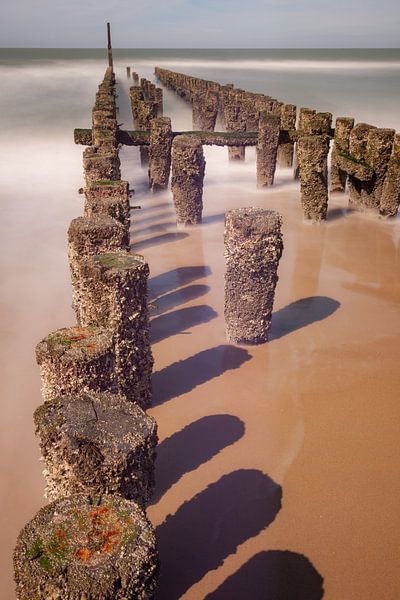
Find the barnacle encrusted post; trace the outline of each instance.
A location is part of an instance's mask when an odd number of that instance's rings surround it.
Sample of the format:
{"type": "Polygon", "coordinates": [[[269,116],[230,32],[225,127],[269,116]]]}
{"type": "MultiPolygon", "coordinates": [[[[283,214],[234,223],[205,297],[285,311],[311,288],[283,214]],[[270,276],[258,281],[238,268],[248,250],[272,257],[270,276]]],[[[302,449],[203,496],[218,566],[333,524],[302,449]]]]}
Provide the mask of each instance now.
{"type": "Polygon", "coordinates": [[[169,180],[171,165],[171,149],[172,145],[171,128],[171,119],[166,117],[160,117],[155,119],[151,122],[150,133],[149,162],[149,181],[151,190],[155,191],[167,189],[169,180]]]}
{"type": "Polygon", "coordinates": [[[304,218],[316,222],[325,220],[327,215],[328,199],[328,190],[326,164],[329,151],[329,138],[325,135],[304,135],[299,139],[297,147],[297,153],[301,184],[301,201],[304,218]]]}
{"type": "Polygon", "coordinates": [[[400,199],[400,134],[396,134],[393,145],[392,153],[389,161],[380,202],[380,214],[384,217],[393,217],[397,215],[400,199]]]}
{"type": "Polygon", "coordinates": [[[194,131],[206,131],[210,132],[214,131],[219,107],[219,94],[215,92],[201,89],[193,94],[192,102],[193,104],[193,116],[192,118],[194,131]]]}
{"type": "Polygon", "coordinates": [[[68,232],[68,252],[69,262],[73,292],[72,297],[72,304],[74,309],[79,306],[81,290],[80,289],[80,267],[82,260],[89,256],[104,252],[118,250],[129,250],[129,231],[125,225],[106,215],[93,215],[90,217],[79,217],[72,220],[68,232]]]}
{"type": "Polygon", "coordinates": [[[92,181],[105,180],[117,180],[121,179],[120,166],[120,162],[118,150],[112,147],[106,148],[90,146],[85,149],[83,153],[83,162],[85,182],[87,187],[92,181]]]}
{"type": "Polygon", "coordinates": [[[108,216],[123,224],[127,231],[126,235],[129,235],[130,218],[129,184],[127,181],[100,180],[91,182],[85,189],[85,195],[84,216],[89,218],[93,216],[108,216]]]}
{"type": "Polygon", "coordinates": [[[138,405],[128,402],[123,397],[108,393],[92,394],[77,396],[62,396],[46,402],[35,411],[34,418],[42,455],[46,468],[44,472],[47,484],[46,495],[48,499],[55,500],[77,493],[83,493],[89,495],[117,494],[146,506],[151,497],[154,489],[154,472],[155,450],[157,443],[157,428],[155,420],[144,412],[138,405]]]}
{"type": "Polygon", "coordinates": [[[203,185],[205,170],[205,162],[202,145],[201,141],[194,136],[178,136],[173,140],[172,151],[172,186],[173,198],[176,212],[177,222],[183,224],[193,224],[200,223],[202,219],[202,207],[203,185]]]}
{"type": "Polygon", "coordinates": [[[36,345],[36,357],[41,373],[43,397],[48,400],[67,394],[78,395],[90,391],[98,392],[107,391],[116,391],[115,360],[115,344],[113,334],[107,329],[96,327],[73,327],[60,329],[50,334],[36,345]]]}
{"type": "Polygon", "coordinates": [[[349,149],[350,135],[354,125],[354,118],[340,117],[336,119],[335,128],[334,142],[331,157],[331,175],[330,192],[341,192],[345,191],[347,179],[347,173],[340,168],[338,161],[340,154],[349,154],[349,149]]]}
{"type": "Polygon", "coordinates": [[[147,283],[149,272],[148,264],[142,256],[125,252],[112,252],[95,255],[82,260],[80,264],[80,296],[76,306],[78,322],[87,326],[94,324],[106,327],[113,332],[115,339],[116,368],[119,390],[128,400],[138,403],[142,408],[147,408],[151,403],[152,389],[151,380],[153,360],[150,343],[147,298],[147,283]]]}
{"type": "Polygon", "coordinates": [[[135,600],[150,600],[154,598],[157,583],[158,561],[154,531],[143,510],[135,503],[118,496],[89,497],[85,495],[74,495],[44,506],[20,532],[14,552],[14,573],[17,600],[42,600],[46,599],[63,600],[123,600],[135,598],[135,600]]]}
{"type": "Polygon", "coordinates": [[[254,207],[230,210],[226,213],[224,238],[226,267],[225,278],[225,320],[228,340],[234,343],[259,344],[267,341],[270,327],[276,286],[278,279],[277,271],[283,248],[282,233],[281,235],[282,218],[277,212],[254,207]]]}
{"type": "Polygon", "coordinates": [[[260,115],[258,134],[258,138],[256,150],[257,178],[257,186],[262,187],[273,186],[276,167],[280,128],[280,118],[265,112],[260,115]]]}
{"type": "MultiPolygon", "coordinates": [[[[280,166],[285,168],[293,166],[294,148],[294,142],[288,139],[278,145],[277,161],[280,166]]],[[[281,108],[281,129],[285,131],[291,131],[295,130],[296,124],[297,109],[295,105],[291,104],[284,104],[281,108]]]]}

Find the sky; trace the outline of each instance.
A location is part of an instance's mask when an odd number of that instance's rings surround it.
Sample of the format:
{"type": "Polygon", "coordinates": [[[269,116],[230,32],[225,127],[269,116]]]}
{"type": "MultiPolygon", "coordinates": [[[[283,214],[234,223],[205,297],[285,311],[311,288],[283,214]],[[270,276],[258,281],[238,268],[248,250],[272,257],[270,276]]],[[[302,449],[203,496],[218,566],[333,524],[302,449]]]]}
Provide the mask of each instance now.
{"type": "Polygon", "coordinates": [[[400,0],[7,0],[2,0],[0,47],[105,47],[105,22],[111,21],[114,48],[225,48],[338,47],[400,47],[400,0]]]}

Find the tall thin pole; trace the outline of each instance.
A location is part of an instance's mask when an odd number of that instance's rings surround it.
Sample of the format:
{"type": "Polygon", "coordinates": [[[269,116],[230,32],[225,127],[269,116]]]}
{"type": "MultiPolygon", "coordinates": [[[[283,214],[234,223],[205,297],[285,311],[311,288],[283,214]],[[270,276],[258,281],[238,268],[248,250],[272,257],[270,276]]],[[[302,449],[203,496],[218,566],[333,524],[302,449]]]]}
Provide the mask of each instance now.
{"type": "Polygon", "coordinates": [[[111,33],[110,24],[111,23],[107,22],[107,29],[108,49],[108,60],[109,68],[110,66],[113,70],[113,59],[112,52],[111,37],[111,33]]]}

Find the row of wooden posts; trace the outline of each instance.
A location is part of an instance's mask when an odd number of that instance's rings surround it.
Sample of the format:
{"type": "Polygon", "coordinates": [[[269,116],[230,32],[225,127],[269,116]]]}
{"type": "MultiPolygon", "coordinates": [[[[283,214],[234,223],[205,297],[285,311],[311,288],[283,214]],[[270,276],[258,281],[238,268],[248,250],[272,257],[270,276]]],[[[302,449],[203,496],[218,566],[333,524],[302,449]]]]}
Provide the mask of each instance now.
{"type": "MultiPolygon", "coordinates": [[[[228,135],[214,132],[219,107],[218,84],[210,83],[210,89],[195,90],[191,96],[193,107],[193,127],[202,130],[183,134],[173,133],[170,118],[159,116],[163,113],[162,90],[142,77],[139,86],[131,86],[130,93],[133,119],[138,131],[149,133],[147,154],[141,153],[142,165],[148,165],[150,188],[154,191],[167,189],[172,165],[172,190],[177,222],[187,225],[200,223],[202,219],[202,203],[205,168],[203,144],[216,142],[220,145],[229,144],[230,160],[242,159],[245,146],[233,145],[249,135],[244,131],[237,131],[231,118],[228,135]]],[[[225,317],[227,338],[230,342],[255,344],[267,341],[271,322],[279,261],[283,250],[281,227],[282,219],[278,213],[254,207],[246,207],[230,211],[226,213],[224,234],[226,267],[225,280],[225,317]]],[[[261,117],[253,119],[254,127],[258,127],[258,133],[245,140],[245,144],[257,144],[257,178],[262,185],[272,185],[278,153],[281,161],[288,165],[293,159],[294,142],[290,140],[286,131],[281,133],[280,120],[276,115],[261,111],[261,117]]],[[[295,106],[288,105],[285,111],[287,127],[294,127],[296,112],[295,106]]],[[[280,103],[273,99],[267,98],[265,106],[273,113],[280,110],[280,103]]],[[[253,106],[257,95],[253,95],[249,106],[253,106]]],[[[156,77],[161,78],[160,70],[156,68],[156,77]]]]}
{"type": "MultiPolygon", "coordinates": [[[[154,489],[154,468],[157,440],[157,424],[145,411],[151,404],[151,379],[153,360],[150,346],[147,295],[148,266],[143,256],[130,252],[130,193],[128,181],[121,181],[114,72],[109,66],[98,90],[92,114],[92,144],[83,152],[85,213],[71,222],[68,233],[68,251],[77,324],[51,333],[37,345],[36,355],[42,378],[44,403],[35,411],[34,420],[45,467],[46,495],[50,501],[20,532],[14,554],[14,567],[18,600],[37,600],[49,597],[60,599],[152,599],[156,590],[158,563],[155,535],[145,511],[154,489]]],[[[271,319],[279,259],[282,253],[281,217],[276,212],[248,207],[227,212],[225,228],[226,278],[225,283],[225,313],[228,339],[234,342],[260,343],[267,340],[271,319]],[[237,290],[246,290],[246,302],[237,290]]],[[[178,213],[194,214],[198,208],[198,188],[188,164],[204,170],[202,146],[195,137],[176,136],[173,143],[173,190],[178,213]]],[[[161,125],[171,125],[161,118],[153,118],[150,127],[153,138],[158,136],[161,142],[150,144],[149,161],[153,168],[153,190],[168,185],[169,170],[165,166],[165,137],[161,125]]],[[[146,102],[154,98],[152,88],[148,87],[146,102]]]]}
{"type": "MultiPolygon", "coordinates": [[[[397,214],[400,198],[400,136],[394,129],[380,128],[364,123],[355,124],[354,118],[338,117],[332,130],[332,113],[323,113],[307,108],[300,108],[296,129],[296,107],[291,104],[285,104],[262,94],[257,94],[234,88],[232,84],[224,85],[164,69],[156,68],[155,75],[166,87],[175,91],[192,105],[194,126],[206,131],[213,131],[218,115],[228,132],[249,132],[258,131],[257,152],[257,183],[261,186],[272,186],[276,164],[286,167],[295,165],[295,176],[300,177],[302,206],[306,218],[314,220],[325,220],[328,201],[328,158],[331,138],[333,142],[330,169],[330,192],[344,192],[348,183],[350,206],[355,209],[373,211],[384,217],[392,217],[397,214]]],[[[230,158],[243,160],[246,141],[230,158]]]]}
{"type": "MultiPolygon", "coordinates": [[[[92,114],[92,145],[83,152],[85,213],[71,222],[68,233],[68,251],[77,324],[51,333],[36,346],[36,355],[42,378],[44,403],[35,411],[34,420],[45,467],[46,497],[50,500],[20,532],[14,554],[17,600],[37,600],[50,597],[60,599],[152,599],[157,585],[158,559],[154,531],[146,515],[146,505],[153,494],[157,433],[157,424],[145,411],[151,404],[151,379],[153,360],[150,346],[147,295],[148,266],[143,256],[130,252],[130,192],[128,182],[121,180],[118,148],[114,74],[110,66],[98,90],[92,114]]],[[[254,208],[231,210],[226,215],[225,240],[226,258],[225,313],[228,337],[231,341],[255,343],[266,341],[271,320],[278,265],[282,251],[281,218],[276,212],[254,208]],[[237,292],[244,289],[246,293],[246,303],[237,292]]],[[[200,151],[198,140],[177,135],[173,147],[182,164],[183,178],[178,182],[179,162],[176,158],[173,184],[179,192],[182,205],[195,205],[196,201],[187,185],[187,164],[199,163],[197,156],[187,157],[200,151]]],[[[150,163],[157,164],[154,143],[150,147],[150,163]]],[[[151,129],[153,136],[158,119],[152,119],[151,129]]]]}
{"type": "MultiPolygon", "coordinates": [[[[150,346],[147,295],[148,266],[143,256],[130,251],[130,184],[121,180],[119,153],[120,144],[137,145],[142,149],[142,164],[148,164],[151,190],[167,189],[172,166],[172,190],[178,223],[201,223],[203,182],[205,169],[203,144],[228,145],[231,160],[243,160],[246,145],[257,145],[257,183],[262,186],[272,186],[277,162],[287,167],[293,165],[300,178],[304,216],[316,221],[326,219],[328,192],[328,156],[330,140],[334,139],[331,162],[331,190],[344,191],[348,183],[351,205],[393,217],[397,211],[400,187],[400,141],[394,130],[377,128],[346,118],[339,118],[333,131],[331,114],[301,108],[296,130],[296,108],[260,94],[254,94],[158,68],[155,75],[167,86],[192,103],[194,124],[201,131],[173,132],[170,119],[163,116],[162,90],[143,78],[130,92],[136,131],[120,131],[116,120],[115,79],[111,63],[96,94],[91,130],[75,130],[75,141],[89,146],[83,151],[85,214],[73,220],[68,231],[68,248],[76,325],[53,332],[37,345],[36,354],[42,377],[44,403],[35,412],[34,419],[45,468],[47,505],[20,531],[14,555],[15,577],[18,600],[53,598],[152,599],[157,583],[158,561],[154,530],[146,517],[146,505],[153,494],[157,425],[146,412],[152,401],[151,379],[153,360],[150,346]],[[227,132],[214,132],[219,113],[227,132]]],[[[251,206],[228,211],[225,220],[225,316],[228,340],[235,343],[259,343],[268,340],[279,262],[283,249],[280,214],[251,206]]]]}
{"type": "Polygon", "coordinates": [[[148,266],[143,257],[130,251],[129,240],[130,214],[128,182],[120,180],[120,166],[116,137],[117,130],[114,73],[110,66],[98,90],[93,111],[93,145],[84,151],[85,199],[84,215],[73,220],[69,228],[69,258],[73,291],[73,303],[77,324],[51,333],[37,345],[36,354],[42,377],[44,403],[35,411],[34,420],[45,467],[46,495],[50,501],[20,532],[14,554],[14,565],[17,599],[24,600],[50,598],[62,600],[81,598],[111,600],[132,598],[143,600],[153,599],[157,583],[158,559],[154,531],[146,515],[146,505],[153,494],[157,433],[157,423],[145,411],[151,404],[151,378],[153,362],[150,344],[147,293],[148,266]]]}
{"type": "MultiPolygon", "coordinates": [[[[294,177],[300,179],[301,201],[304,217],[313,221],[324,221],[327,215],[329,192],[344,192],[348,190],[350,208],[373,212],[383,217],[395,217],[398,211],[400,195],[400,136],[392,129],[379,128],[363,123],[355,124],[354,118],[338,117],[333,130],[331,113],[320,113],[313,109],[301,108],[297,117],[297,108],[291,104],[284,104],[268,96],[238,90],[231,84],[223,85],[156,67],[155,75],[166,87],[175,91],[192,105],[194,130],[185,132],[172,131],[170,118],[161,116],[163,112],[162,89],[145,79],[134,73],[136,84],[130,88],[132,111],[136,129],[132,131],[116,130],[116,141],[120,144],[139,146],[142,165],[148,167],[150,187],[154,191],[167,188],[172,165],[172,189],[179,223],[197,223],[201,221],[201,203],[205,165],[202,147],[206,145],[228,146],[229,160],[244,160],[246,146],[256,146],[257,183],[259,187],[273,186],[277,164],[284,167],[294,166],[294,177]],[[180,187],[186,163],[188,172],[196,170],[196,176],[184,184],[186,191],[192,186],[192,194],[196,199],[195,210],[183,210],[180,198],[180,187]],[[226,131],[214,131],[217,122],[221,122],[226,131]]],[[[89,145],[96,141],[95,130],[75,130],[75,142],[89,145]]]]}

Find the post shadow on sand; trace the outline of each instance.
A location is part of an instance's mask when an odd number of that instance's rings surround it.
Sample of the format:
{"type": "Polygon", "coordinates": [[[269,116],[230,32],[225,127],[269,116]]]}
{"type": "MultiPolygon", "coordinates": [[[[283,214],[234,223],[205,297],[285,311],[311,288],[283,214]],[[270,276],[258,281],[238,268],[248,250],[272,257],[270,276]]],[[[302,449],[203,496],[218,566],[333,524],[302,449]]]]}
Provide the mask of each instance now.
{"type": "Polygon", "coordinates": [[[161,213],[152,214],[148,215],[143,218],[139,218],[136,214],[133,220],[134,229],[137,226],[142,226],[146,223],[148,223],[157,220],[163,219],[170,218],[174,215],[174,211],[170,210],[172,211],[164,211],[161,213]]]}
{"type": "Polygon", "coordinates": [[[327,211],[327,221],[338,220],[336,219],[344,218],[349,214],[351,214],[355,210],[349,207],[346,207],[342,208],[338,207],[336,208],[332,208],[327,211]]]}
{"type": "Polygon", "coordinates": [[[250,360],[251,356],[246,349],[228,345],[220,345],[200,352],[183,360],[175,362],[161,370],[153,373],[153,405],[157,406],[174,398],[189,392],[196,387],[218,377],[227,371],[236,369],[240,367],[246,362],[250,360]]]}
{"type": "Polygon", "coordinates": [[[142,250],[149,247],[154,246],[161,245],[161,244],[180,240],[188,237],[188,234],[183,232],[170,232],[164,234],[152,237],[135,243],[131,246],[131,250],[135,251],[142,250]]]}
{"type": "Polygon", "coordinates": [[[192,327],[208,322],[217,317],[217,313],[209,305],[199,305],[197,306],[182,308],[157,317],[151,320],[150,333],[151,343],[157,343],[168,337],[184,332],[192,327]]]}
{"type": "Polygon", "coordinates": [[[213,592],[207,595],[205,600],[321,600],[324,594],[323,579],[308,559],[303,555],[288,551],[280,551],[276,550],[262,552],[254,556],[235,573],[228,578],[222,585],[213,592]]]}
{"type": "Polygon", "coordinates": [[[206,294],[210,291],[210,287],[207,285],[196,284],[198,285],[190,285],[179,289],[157,298],[153,302],[154,305],[151,309],[151,316],[155,316],[160,315],[170,309],[206,294]]]}
{"type": "Polygon", "coordinates": [[[191,423],[179,431],[173,434],[158,445],[156,467],[156,489],[151,504],[155,504],[184,474],[193,471],[206,462],[225,448],[233,444],[243,437],[245,432],[245,425],[238,417],[227,414],[220,414],[216,415],[209,415],[191,423]]]}
{"type": "MultiPolygon", "coordinates": [[[[176,228],[176,222],[169,221],[165,221],[152,225],[148,225],[138,229],[134,228],[134,237],[143,234],[149,234],[155,232],[160,232],[166,231],[171,228],[176,228]]],[[[137,223],[134,224],[137,225],[137,223]]]]}
{"type": "Polygon", "coordinates": [[[340,307],[340,302],[332,298],[324,296],[312,296],[295,301],[273,313],[272,318],[272,322],[269,337],[269,341],[279,339],[286,335],[330,316],[340,307]]]}
{"type": "Polygon", "coordinates": [[[202,224],[204,225],[217,223],[223,221],[225,217],[225,213],[218,213],[220,214],[208,215],[202,218],[202,224]]]}
{"type": "Polygon", "coordinates": [[[241,469],[225,475],[180,507],[174,515],[168,517],[156,530],[159,550],[161,567],[159,591],[157,595],[157,600],[178,600],[191,586],[197,582],[208,572],[217,568],[227,556],[235,552],[238,546],[256,535],[270,524],[275,518],[281,507],[282,488],[261,471],[241,469]]]}
{"type": "Polygon", "coordinates": [[[211,271],[210,266],[191,266],[179,267],[153,277],[149,279],[149,294],[152,299],[183,286],[196,280],[210,275],[211,271]]]}

